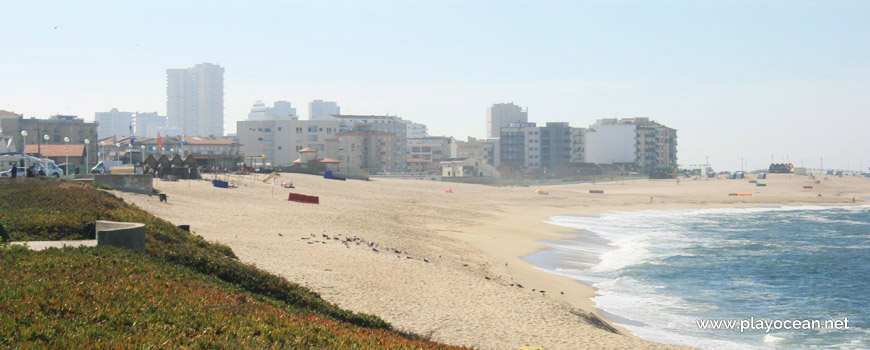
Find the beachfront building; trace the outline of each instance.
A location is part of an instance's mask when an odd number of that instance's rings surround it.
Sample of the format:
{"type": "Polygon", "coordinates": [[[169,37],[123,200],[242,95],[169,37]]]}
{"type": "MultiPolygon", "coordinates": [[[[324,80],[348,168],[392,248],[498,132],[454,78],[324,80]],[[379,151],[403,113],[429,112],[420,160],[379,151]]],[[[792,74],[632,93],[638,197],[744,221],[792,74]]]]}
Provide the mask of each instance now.
{"type": "MultiPolygon", "coordinates": [[[[177,155],[186,158],[191,155],[201,167],[220,167],[224,169],[234,169],[236,164],[241,160],[240,147],[237,139],[230,137],[201,137],[191,136],[183,137],[179,136],[165,137],[161,135],[160,139],[148,137],[135,137],[131,145],[130,136],[122,137],[110,137],[101,139],[91,147],[97,149],[99,160],[119,160],[125,163],[139,164],[151,154],[156,158],[165,155],[171,158],[177,155]]],[[[92,158],[91,162],[96,163],[92,158]]]]}
{"type": "Polygon", "coordinates": [[[545,127],[540,128],[540,166],[548,173],[552,174],[559,165],[571,162],[572,156],[572,138],[573,134],[572,129],[567,122],[548,122],[545,127]]]}
{"type": "MultiPolygon", "coordinates": [[[[341,162],[341,170],[349,173],[366,172],[370,174],[391,172],[396,171],[395,167],[398,163],[394,158],[396,154],[395,149],[397,142],[397,133],[379,131],[372,125],[362,125],[349,132],[341,132],[336,134],[337,149],[339,155],[337,159],[341,162]]],[[[403,164],[407,164],[407,160],[403,158],[403,164]]]]}
{"type": "MultiPolygon", "coordinates": [[[[26,142],[27,146],[36,145],[37,149],[36,153],[40,153],[42,145],[84,144],[86,139],[93,144],[97,139],[97,122],[85,122],[84,120],[71,115],[54,115],[47,119],[25,118],[21,116],[14,118],[7,118],[3,120],[4,133],[14,132],[13,139],[16,145],[15,149],[19,150],[23,149],[24,138],[20,135],[21,131],[27,130],[26,142]],[[48,135],[48,140],[44,139],[48,135]],[[65,142],[66,137],[69,141],[65,142]]],[[[89,147],[88,152],[93,160],[96,155],[94,147],[89,147]]],[[[129,125],[127,133],[129,135],[129,125]]]]}
{"type": "Polygon", "coordinates": [[[328,148],[329,139],[335,139],[341,125],[340,120],[300,120],[295,116],[264,116],[262,120],[237,122],[237,134],[240,145],[240,153],[246,157],[259,157],[267,164],[277,167],[291,166],[295,160],[300,158],[299,151],[305,148],[309,148],[319,151],[321,156],[331,158],[338,158],[337,147],[328,148]]]}
{"type": "Polygon", "coordinates": [[[500,160],[498,157],[498,139],[490,139],[486,140],[482,139],[478,139],[469,136],[466,141],[457,140],[457,151],[456,158],[468,158],[479,159],[495,167],[499,166],[500,160]]]}
{"type": "Polygon", "coordinates": [[[333,115],[340,115],[340,108],[336,102],[319,100],[315,100],[308,103],[308,116],[309,120],[319,120],[323,117],[333,115]]]}
{"type": "Polygon", "coordinates": [[[496,168],[479,159],[471,158],[450,158],[439,162],[441,169],[441,177],[486,177],[499,178],[500,174],[496,168]]]}
{"type": "Polygon", "coordinates": [[[181,128],[183,135],[202,136],[222,136],[224,132],[224,67],[208,63],[203,63],[190,68],[182,69],[167,69],[167,120],[170,128],[181,128]]]}
{"type": "Polygon", "coordinates": [[[487,108],[487,118],[486,122],[487,138],[499,138],[501,134],[501,129],[509,126],[514,123],[528,123],[528,110],[512,103],[499,103],[487,108]]]}
{"type": "Polygon", "coordinates": [[[610,119],[600,119],[588,129],[585,139],[586,151],[586,162],[601,164],[630,164],[635,170],[645,172],[654,169],[676,169],[677,165],[676,148],[676,130],[665,126],[645,118],[630,118],[618,119],[612,118],[610,119]]]}
{"type": "Polygon", "coordinates": [[[252,121],[258,121],[263,119],[268,116],[277,117],[296,116],[296,109],[292,107],[290,102],[286,101],[278,101],[274,102],[272,107],[267,107],[263,102],[258,100],[252,107],[248,116],[247,120],[252,121]]]}
{"type": "Polygon", "coordinates": [[[457,147],[456,140],[451,137],[443,136],[428,136],[430,137],[412,138],[407,139],[408,158],[423,159],[434,162],[438,162],[444,159],[455,158],[457,154],[457,147]]]}
{"type": "Polygon", "coordinates": [[[509,163],[519,168],[528,169],[537,169],[541,167],[540,158],[540,127],[536,127],[536,123],[513,123],[506,127],[501,128],[499,140],[500,152],[500,163],[509,163]]]}
{"type": "Polygon", "coordinates": [[[571,127],[567,122],[548,122],[543,126],[539,126],[535,123],[513,123],[508,127],[502,128],[500,137],[498,141],[500,152],[500,163],[509,163],[521,169],[538,169],[552,175],[560,165],[577,160],[582,160],[584,156],[583,136],[585,135],[585,129],[571,127]]]}
{"type": "Polygon", "coordinates": [[[430,172],[439,172],[438,164],[442,160],[456,157],[457,153],[457,147],[456,140],[451,137],[441,136],[428,136],[430,137],[410,138],[407,139],[408,145],[408,162],[409,172],[413,173],[430,172]]]}
{"type": "Polygon", "coordinates": [[[109,112],[95,112],[95,120],[98,125],[97,134],[99,138],[103,138],[113,136],[118,137],[129,136],[131,132],[133,124],[133,112],[126,112],[120,111],[116,108],[112,108],[109,112]]]}
{"type": "Polygon", "coordinates": [[[586,128],[581,128],[571,127],[571,150],[570,163],[585,163],[586,159],[585,142],[587,130],[586,128]]]}
{"type": "MultiPolygon", "coordinates": [[[[383,166],[381,172],[403,172],[407,170],[407,160],[408,156],[407,147],[407,126],[405,121],[396,116],[380,116],[372,115],[368,116],[360,115],[330,115],[322,118],[324,119],[341,121],[341,131],[346,133],[355,132],[361,132],[368,133],[373,132],[394,134],[392,143],[388,148],[388,153],[384,154],[381,158],[388,158],[390,163],[383,166]]],[[[380,163],[383,161],[377,161],[370,164],[380,163]]],[[[377,167],[369,167],[373,169],[377,167]]]]}

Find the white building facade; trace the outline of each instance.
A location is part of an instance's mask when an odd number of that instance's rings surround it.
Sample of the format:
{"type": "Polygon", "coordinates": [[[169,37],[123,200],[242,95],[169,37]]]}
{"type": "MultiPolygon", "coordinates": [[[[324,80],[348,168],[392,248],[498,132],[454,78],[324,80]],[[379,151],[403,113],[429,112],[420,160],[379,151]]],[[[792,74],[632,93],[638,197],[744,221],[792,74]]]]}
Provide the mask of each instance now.
{"type": "Polygon", "coordinates": [[[97,131],[97,138],[113,137],[122,137],[130,135],[131,127],[133,124],[133,112],[120,112],[117,108],[113,108],[108,112],[95,112],[95,120],[98,124],[97,131]]]}
{"type": "Polygon", "coordinates": [[[327,149],[327,145],[330,139],[336,139],[341,125],[341,121],[317,120],[319,121],[301,120],[296,117],[278,117],[266,116],[263,120],[253,121],[237,121],[237,135],[240,146],[240,153],[247,157],[260,157],[265,155],[265,162],[274,166],[289,166],[300,157],[299,151],[305,148],[311,148],[318,151],[318,157],[338,158],[338,154],[331,154],[327,149]]]}
{"type": "Polygon", "coordinates": [[[291,103],[287,101],[278,101],[274,102],[272,107],[267,107],[263,102],[258,100],[252,107],[248,116],[247,120],[254,121],[262,120],[267,116],[279,117],[292,116],[296,116],[296,109],[292,107],[291,103]]]}
{"type": "Polygon", "coordinates": [[[514,123],[528,123],[528,110],[516,105],[512,103],[504,103],[494,104],[490,107],[487,108],[487,124],[486,128],[487,132],[487,138],[499,138],[500,136],[501,128],[507,127],[514,123]]]}
{"type": "Polygon", "coordinates": [[[167,119],[170,128],[180,128],[185,135],[192,136],[222,136],[224,132],[224,68],[210,63],[203,63],[187,69],[167,69],[167,119]]]}
{"type": "Polygon", "coordinates": [[[336,102],[317,100],[313,101],[309,102],[308,109],[308,116],[309,120],[319,120],[325,116],[334,115],[340,115],[340,108],[336,102]]]}

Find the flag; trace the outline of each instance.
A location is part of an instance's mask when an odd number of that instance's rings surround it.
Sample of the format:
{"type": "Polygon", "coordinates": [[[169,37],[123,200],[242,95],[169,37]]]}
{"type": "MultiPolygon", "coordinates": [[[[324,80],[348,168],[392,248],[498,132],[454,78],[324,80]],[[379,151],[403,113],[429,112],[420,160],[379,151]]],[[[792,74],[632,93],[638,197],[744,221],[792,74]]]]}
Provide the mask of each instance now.
{"type": "Polygon", "coordinates": [[[130,145],[132,146],[134,143],[134,136],[132,124],[129,125],[130,133],[130,145]]]}
{"type": "Polygon", "coordinates": [[[162,139],[160,134],[158,132],[158,149],[162,149],[162,139]]]}

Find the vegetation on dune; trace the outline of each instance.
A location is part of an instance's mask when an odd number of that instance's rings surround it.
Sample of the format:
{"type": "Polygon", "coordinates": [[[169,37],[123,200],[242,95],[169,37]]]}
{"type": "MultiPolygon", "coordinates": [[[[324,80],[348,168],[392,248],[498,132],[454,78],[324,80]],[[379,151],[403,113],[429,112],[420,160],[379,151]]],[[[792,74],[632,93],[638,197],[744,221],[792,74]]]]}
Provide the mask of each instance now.
{"type": "Polygon", "coordinates": [[[444,345],[409,339],[416,336],[396,333],[389,324],[376,316],[347,311],[325,301],[307,289],[277,276],[238,261],[230,248],[222,244],[210,243],[109,194],[79,183],[19,179],[0,182],[0,223],[14,240],[80,239],[92,236],[90,224],[96,220],[139,222],[146,224],[146,255],[105,247],[28,252],[17,248],[0,248],[0,270],[6,275],[0,282],[0,338],[21,346],[39,344],[57,347],[79,346],[97,340],[109,347],[120,347],[126,344],[151,344],[157,347],[182,347],[206,345],[210,347],[377,348],[440,348],[444,345]]]}

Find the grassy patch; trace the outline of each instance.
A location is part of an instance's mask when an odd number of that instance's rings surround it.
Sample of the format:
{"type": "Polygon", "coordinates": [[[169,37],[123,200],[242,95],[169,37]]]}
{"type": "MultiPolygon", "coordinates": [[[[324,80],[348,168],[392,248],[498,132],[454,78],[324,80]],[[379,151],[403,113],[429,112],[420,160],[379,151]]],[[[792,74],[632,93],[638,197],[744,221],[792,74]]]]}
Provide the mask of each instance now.
{"type": "MultiPolygon", "coordinates": [[[[7,248],[0,250],[1,271],[10,271],[10,278],[0,281],[0,330],[18,326],[13,344],[47,344],[57,347],[98,339],[117,341],[100,347],[128,344],[123,337],[138,337],[139,330],[165,340],[166,344],[149,343],[161,348],[182,346],[235,347],[368,348],[441,347],[437,344],[414,341],[394,331],[390,324],[375,316],[347,311],[325,301],[309,290],[275,275],[239,262],[228,246],[208,242],[109,194],[79,183],[18,179],[0,182],[0,225],[4,226],[12,240],[82,239],[88,236],[87,224],[97,220],[140,222],[146,225],[147,250],[145,255],[105,248],[69,250],[52,250],[36,253],[7,248]],[[236,306],[240,297],[260,303],[249,312],[247,307],[236,306]],[[179,304],[168,306],[171,299],[178,299],[179,304]],[[72,338],[51,334],[76,334],[72,338]],[[114,325],[109,328],[93,326],[104,324],[114,325]],[[112,281],[129,281],[127,286],[112,281]],[[105,309],[98,306],[111,300],[105,309]],[[121,295],[140,295],[132,299],[121,295]],[[299,338],[309,333],[316,336],[299,338]],[[164,277],[169,285],[161,284],[164,277]],[[211,310],[217,304],[220,310],[211,310]],[[204,343],[193,342],[201,338],[204,343]]],[[[0,339],[8,339],[9,333],[3,333],[0,339]]]]}

